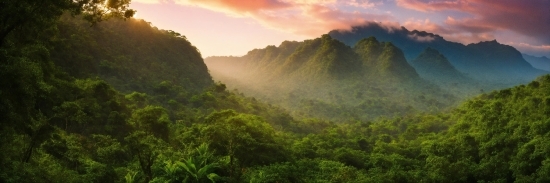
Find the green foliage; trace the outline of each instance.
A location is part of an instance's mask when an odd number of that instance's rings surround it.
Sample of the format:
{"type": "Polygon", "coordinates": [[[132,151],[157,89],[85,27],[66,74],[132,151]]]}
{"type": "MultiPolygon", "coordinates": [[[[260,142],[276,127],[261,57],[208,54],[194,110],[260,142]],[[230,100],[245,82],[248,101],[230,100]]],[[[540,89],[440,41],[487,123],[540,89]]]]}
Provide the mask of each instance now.
{"type": "Polygon", "coordinates": [[[455,69],[455,68],[447,59],[447,58],[438,51],[432,48],[427,48],[417,57],[411,61],[411,65],[416,69],[421,77],[433,82],[442,87],[442,89],[458,96],[470,96],[479,92],[480,89],[490,90],[495,88],[502,87],[492,83],[486,82],[482,84],[468,77],[464,74],[455,69]]]}
{"type": "Polygon", "coordinates": [[[125,177],[125,182],[128,183],[134,183],[136,182],[136,178],[137,172],[129,172],[125,175],[124,179],[125,177]]]}
{"type": "Polygon", "coordinates": [[[163,139],[166,141],[168,140],[168,126],[171,122],[165,109],[161,107],[155,106],[147,106],[142,109],[135,110],[129,120],[136,130],[144,131],[148,135],[153,135],[158,138],[163,139]]]}
{"type": "Polygon", "coordinates": [[[172,86],[176,85],[184,88],[188,91],[200,91],[213,84],[199,51],[183,36],[172,36],[176,33],[155,28],[148,22],[136,19],[120,20],[113,20],[102,22],[90,28],[85,21],[67,16],[63,16],[57,24],[59,35],[52,41],[54,52],[52,52],[53,61],[66,72],[74,76],[82,78],[98,76],[110,83],[120,91],[129,92],[137,91],[151,95],[166,95],[174,99],[176,94],[172,86]],[[74,62],[75,58],[80,62],[74,62]]]}
{"type": "Polygon", "coordinates": [[[389,42],[378,42],[373,36],[360,41],[354,46],[354,50],[361,59],[367,76],[370,77],[374,77],[389,82],[418,79],[418,75],[413,67],[408,64],[402,51],[391,43],[389,42]]]}
{"type": "Polygon", "coordinates": [[[305,159],[300,161],[289,163],[291,162],[280,163],[262,167],[249,171],[247,175],[248,181],[252,183],[261,182],[334,182],[362,182],[367,181],[367,177],[360,171],[352,167],[346,166],[339,162],[334,161],[317,159],[313,160],[305,159]]]}
{"type": "Polygon", "coordinates": [[[5,46],[22,43],[18,41],[32,41],[31,35],[35,35],[40,32],[51,27],[63,13],[68,12],[73,15],[83,14],[85,19],[92,23],[96,23],[111,17],[128,18],[134,16],[135,10],[127,9],[131,0],[109,0],[81,1],[51,0],[36,1],[28,0],[6,0],[1,3],[0,12],[0,47],[4,48],[5,46]]]}
{"type": "MultiPolygon", "coordinates": [[[[213,83],[200,59],[200,53],[179,33],[158,30],[141,21],[111,22],[91,28],[85,27],[82,22],[64,17],[59,26],[59,35],[52,30],[54,18],[60,16],[61,7],[75,2],[60,2],[46,7],[58,9],[43,10],[44,18],[16,30],[32,29],[37,35],[29,43],[11,34],[4,39],[0,51],[0,113],[0,151],[0,182],[517,182],[549,182],[550,177],[550,74],[527,84],[484,94],[466,101],[453,110],[421,114],[407,105],[441,108],[447,105],[435,94],[425,92],[437,91],[421,81],[402,82],[403,88],[376,82],[361,82],[366,77],[349,70],[359,68],[358,73],[374,62],[386,72],[411,72],[395,66],[403,63],[401,51],[389,43],[379,43],[373,38],[366,39],[352,49],[327,36],[303,42],[283,42],[280,46],[251,51],[245,58],[258,58],[261,62],[282,61],[303,67],[285,77],[293,77],[319,74],[335,80],[330,90],[299,88],[273,101],[292,103],[296,111],[288,112],[278,107],[227,89],[224,83],[213,83]],[[171,53],[184,61],[167,61],[160,55],[143,56],[136,52],[159,51],[144,45],[137,45],[133,51],[126,51],[137,37],[150,34],[168,48],[181,47],[184,53],[171,53]],[[140,78],[139,74],[150,74],[153,79],[140,78]],[[137,33],[125,35],[132,26],[137,33]],[[350,56],[354,51],[369,54],[350,56]],[[418,85],[421,89],[410,89],[409,85],[418,85]],[[33,30],[45,26],[45,31],[33,30]]],[[[123,10],[128,1],[91,1],[73,10],[84,12],[102,9],[102,13],[123,10]]],[[[18,13],[15,1],[5,1],[0,9],[18,13]]],[[[21,7],[34,7],[42,2],[21,1],[21,7]]],[[[6,17],[3,10],[0,16],[9,21],[20,17],[6,17]]],[[[104,17],[100,17],[87,15],[92,22],[104,17]]]]}
{"type": "Polygon", "coordinates": [[[222,178],[215,173],[213,173],[216,169],[220,167],[220,161],[216,162],[216,160],[213,154],[209,149],[207,144],[202,144],[197,147],[193,153],[189,155],[189,157],[180,161],[178,160],[174,161],[170,160],[165,160],[163,168],[162,166],[163,175],[155,177],[155,179],[151,182],[215,182],[222,178]]]}
{"type": "Polygon", "coordinates": [[[427,111],[434,112],[443,110],[454,104],[458,100],[455,96],[420,78],[413,67],[407,63],[402,51],[390,43],[380,43],[373,37],[361,41],[355,47],[351,48],[327,35],[321,37],[301,42],[283,42],[279,47],[269,46],[263,49],[256,49],[241,57],[212,57],[205,60],[211,70],[214,77],[226,83],[232,88],[236,88],[247,94],[267,102],[279,105],[290,111],[291,115],[299,119],[318,118],[342,122],[354,120],[373,120],[383,116],[388,117],[401,116],[418,111],[427,111]]]}

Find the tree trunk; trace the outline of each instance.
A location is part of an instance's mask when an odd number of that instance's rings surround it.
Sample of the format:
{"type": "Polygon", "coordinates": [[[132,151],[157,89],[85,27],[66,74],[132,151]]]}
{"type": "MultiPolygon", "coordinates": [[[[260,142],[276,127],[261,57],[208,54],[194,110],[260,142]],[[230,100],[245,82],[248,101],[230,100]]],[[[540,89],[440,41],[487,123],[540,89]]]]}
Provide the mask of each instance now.
{"type": "Polygon", "coordinates": [[[22,160],[22,162],[27,163],[28,163],[31,157],[32,153],[32,152],[34,149],[34,140],[31,140],[31,142],[29,146],[25,152],[24,156],[22,160]]]}

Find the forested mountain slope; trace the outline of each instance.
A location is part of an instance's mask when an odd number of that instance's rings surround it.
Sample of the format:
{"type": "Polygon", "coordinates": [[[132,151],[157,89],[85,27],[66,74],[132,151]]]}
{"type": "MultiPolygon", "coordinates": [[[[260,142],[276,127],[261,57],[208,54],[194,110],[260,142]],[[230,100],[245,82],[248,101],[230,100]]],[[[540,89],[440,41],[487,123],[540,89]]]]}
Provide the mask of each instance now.
{"type": "Polygon", "coordinates": [[[410,31],[403,27],[397,28],[385,27],[377,23],[372,23],[361,26],[354,27],[350,30],[334,30],[328,33],[334,38],[341,41],[350,46],[353,46],[361,40],[372,36],[376,37],[379,41],[391,42],[403,50],[406,57],[409,61],[415,58],[427,48],[430,47],[435,49],[445,56],[454,67],[461,72],[474,79],[485,82],[494,83],[501,85],[511,86],[530,81],[548,72],[540,70],[534,68],[522,58],[521,53],[514,48],[510,46],[498,43],[496,40],[482,42],[466,45],[446,40],[441,36],[423,31],[416,30],[410,31]]]}
{"type": "Polygon", "coordinates": [[[528,62],[534,67],[542,70],[549,71],[550,71],[550,59],[545,56],[541,57],[531,56],[533,55],[522,54],[524,59],[528,62]]]}
{"type": "Polygon", "coordinates": [[[183,36],[178,33],[168,30],[160,30],[144,20],[131,19],[127,20],[111,20],[91,26],[87,21],[76,19],[67,15],[62,17],[58,24],[59,34],[53,42],[54,46],[51,56],[54,62],[65,71],[74,76],[82,78],[93,76],[99,76],[113,85],[118,89],[126,92],[130,91],[153,92],[153,86],[165,81],[184,87],[188,90],[200,91],[213,83],[199,51],[183,36]]]}
{"type": "Polygon", "coordinates": [[[254,49],[244,56],[240,57],[211,57],[204,59],[214,78],[228,84],[232,88],[236,88],[248,95],[256,97],[268,102],[283,106],[295,116],[302,118],[317,117],[334,120],[361,119],[373,119],[383,116],[392,116],[405,114],[418,110],[426,111],[445,108],[453,104],[457,98],[451,94],[445,92],[436,86],[419,77],[416,71],[406,60],[402,51],[391,43],[385,42],[378,42],[374,37],[362,40],[355,47],[349,47],[327,35],[302,42],[293,42],[285,41],[279,46],[268,46],[263,49],[254,49]]]}
{"type": "Polygon", "coordinates": [[[469,96],[474,95],[478,93],[480,89],[486,89],[491,88],[486,86],[481,86],[480,82],[470,78],[466,76],[455,68],[447,59],[445,56],[435,49],[431,48],[428,48],[414,59],[410,61],[411,65],[417,70],[421,77],[426,79],[440,86],[445,90],[459,96],[469,96]]]}
{"type": "Polygon", "coordinates": [[[373,78],[377,80],[387,80],[387,82],[400,82],[408,80],[412,81],[420,79],[415,69],[408,64],[402,51],[389,42],[384,42],[380,43],[375,37],[370,37],[365,39],[360,40],[353,48],[356,54],[360,57],[363,64],[363,68],[366,76],[369,78],[373,78]]]}
{"type": "Polygon", "coordinates": [[[454,78],[458,80],[462,80],[466,79],[464,75],[454,68],[446,58],[445,56],[441,54],[436,50],[432,48],[426,48],[420,55],[411,61],[411,63],[420,73],[425,74],[425,77],[431,80],[437,79],[437,76],[452,78],[454,78]]]}
{"type": "MultiPolygon", "coordinates": [[[[550,74],[540,77],[528,84],[486,93],[465,101],[454,109],[439,113],[424,113],[404,114],[399,117],[374,120],[358,120],[353,115],[363,112],[354,108],[340,108],[349,115],[348,121],[334,121],[311,119],[296,120],[285,110],[227,90],[224,84],[199,85],[212,80],[210,76],[191,81],[193,85],[176,80],[181,77],[192,77],[185,73],[172,77],[156,72],[155,67],[130,66],[126,63],[104,61],[117,71],[127,69],[142,73],[156,74],[149,79],[137,80],[114,73],[104,74],[100,63],[99,72],[91,69],[99,55],[123,55],[133,59],[136,52],[111,51],[93,42],[79,43],[68,39],[80,36],[63,32],[67,16],[58,21],[63,11],[84,11],[85,7],[102,6],[98,1],[77,2],[61,0],[43,7],[43,1],[18,0],[1,2],[0,10],[0,32],[11,25],[7,20],[40,17],[18,27],[0,38],[0,137],[0,182],[250,182],[254,183],[267,182],[550,182],[550,74]],[[140,86],[147,93],[131,91],[135,85],[140,86]],[[116,79],[127,81],[129,85],[117,84],[116,79]],[[59,48],[70,49],[83,54],[68,52],[59,48]],[[140,81],[154,83],[147,86],[140,81]],[[87,53],[88,49],[99,52],[87,53]]],[[[167,49],[181,50],[181,54],[175,53],[168,64],[164,59],[149,58],[152,63],[167,64],[182,70],[202,65],[187,59],[194,58],[198,52],[186,41],[175,33],[156,35],[159,40],[168,40],[167,49]]],[[[361,101],[362,93],[351,96],[366,104],[381,105],[382,113],[393,112],[400,113],[399,108],[388,107],[384,90],[377,94],[367,93],[383,99],[361,101]]],[[[132,22],[96,22],[101,15],[83,13],[95,26],[113,25],[112,33],[132,27],[132,22]]],[[[134,40],[118,40],[120,45],[137,44],[146,37],[134,40]]],[[[124,13],[127,3],[118,6],[110,5],[114,12],[124,13]]],[[[132,31],[152,31],[151,27],[144,24],[132,31]]],[[[343,50],[323,50],[327,53],[348,53],[349,49],[343,50]]],[[[317,116],[325,112],[320,108],[309,108],[317,116]]],[[[332,95],[335,101],[344,100],[344,96],[332,95]]],[[[283,49],[275,55],[291,55],[283,49]]],[[[332,45],[327,48],[343,48],[328,40],[332,45]]],[[[285,42],[289,47],[298,46],[295,42],[285,42]]],[[[387,52],[400,53],[390,46],[387,52]]],[[[143,45],[143,50],[154,49],[143,45]]],[[[406,104],[411,101],[396,99],[406,104]]],[[[243,59],[232,57],[226,57],[239,61],[243,59]]],[[[109,47],[115,50],[123,48],[109,47]]]]}
{"type": "Polygon", "coordinates": [[[550,141],[550,97],[550,75],[545,75],[528,84],[485,94],[466,101],[454,111],[433,115],[413,115],[394,119],[371,122],[359,122],[327,127],[321,133],[311,134],[295,141],[292,147],[295,155],[302,158],[297,162],[279,163],[250,170],[250,180],[261,182],[307,182],[323,180],[350,182],[378,182],[382,181],[393,182],[544,182],[550,180],[548,160],[550,156],[548,145],[550,141]],[[312,163],[305,159],[314,159],[312,163]]]}
{"type": "MultiPolygon", "coordinates": [[[[225,163],[225,153],[234,154],[234,151],[222,151],[224,143],[207,134],[226,132],[230,126],[225,125],[226,119],[249,127],[232,134],[252,134],[246,143],[265,144],[256,147],[276,148],[281,144],[274,144],[274,129],[294,131],[309,131],[306,126],[300,125],[282,109],[227,91],[224,84],[212,82],[198,51],[182,37],[172,32],[157,29],[142,20],[114,20],[96,23],[92,28],[89,22],[81,21],[81,17],[72,18],[67,16],[44,25],[41,31],[32,29],[29,33],[37,33],[32,37],[19,36],[19,32],[11,34],[1,41],[7,46],[0,46],[0,76],[5,79],[0,80],[0,114],[2,125],[0,129],[0,148],[3,153],[0,159],[0,182],[137,182],[162,181],[171,175],[162,173],[167,162],[174,162],[173,167],[180,169],[181,161],[203,169],[208,174],[193,178],[200,181],[213,180],[236,181],[239,174],[228,170],[243,166],[253,166],[270,162],[266,160],[243,160],[242,156],[230,163],[225,163]],[[219,129],[202,130],[203,141],[196,136],[182,135],[190,132],[183,129],[199,123],[206,127],[214,127],[206,124],[218,124],[219,129]],[[190,161],[187,157],[204,158],[200,162],[190,161]],[[214,157],[213,151],[221,153],[214,157]]],[[[180,172],[182,177],[197,176],[196,172],[180,172]]],[[[224,133],[217,136],[225,139],[224,133]]],[[[281,153],[274,149],[271,153],[281,153]]]]}

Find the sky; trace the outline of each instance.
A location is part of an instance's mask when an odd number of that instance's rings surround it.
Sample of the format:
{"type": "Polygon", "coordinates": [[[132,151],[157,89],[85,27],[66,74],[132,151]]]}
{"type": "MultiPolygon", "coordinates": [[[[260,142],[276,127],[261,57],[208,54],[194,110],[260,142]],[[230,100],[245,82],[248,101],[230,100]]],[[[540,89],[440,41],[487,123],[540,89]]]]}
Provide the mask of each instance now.
{"type": "Polygon", "coordinates": [[[335,29],[348,29],[371,22],[381,23],[388,27],[399,27],[403,26],[409,30],[418,30],[438,34],[447,40],[465,44],[496,40],[501,43],[513,46],[521,52],[533,55],[550,57],[550,0],[132,0],[130,7],[137,11],[136,18],[144,19],[160,29],[172,30],[186,36],[188,40],[200,50],[203,57],[214,56],[242,56],[252,49],[265,47],[269,45],[278,45],[285,40],[299,41],[316,38],[335,29]]]}

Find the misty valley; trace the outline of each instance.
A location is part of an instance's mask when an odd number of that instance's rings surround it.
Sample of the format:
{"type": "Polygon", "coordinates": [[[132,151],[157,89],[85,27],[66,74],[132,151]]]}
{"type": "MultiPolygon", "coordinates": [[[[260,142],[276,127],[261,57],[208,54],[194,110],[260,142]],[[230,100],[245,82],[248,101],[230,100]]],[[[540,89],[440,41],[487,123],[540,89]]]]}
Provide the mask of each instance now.
{"type": "Polygon", "coordinates": [[[403,26],[392,28],[373,22],[347,29],[336,29],[314,38],[301,41],[286,41],[251,50],[241,56],[224,55],[203,57],[200,50],[183,34],[157,27],[143,19],[131,18],[135,12],[129,8],[129,1],[77,1],[49,0],[42,2],[8,0],[0,3],[0,121],[0,182],[248,182],[252,183],[347,182],[550,182],[550,59],[520,52],[515,47],[501,43],[496,40],[465,44],[449,41],[438,35],[421,30],[409,30],[403,26]],[[99,10],[105,5],[109,11],[99,10]]]}

